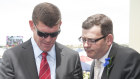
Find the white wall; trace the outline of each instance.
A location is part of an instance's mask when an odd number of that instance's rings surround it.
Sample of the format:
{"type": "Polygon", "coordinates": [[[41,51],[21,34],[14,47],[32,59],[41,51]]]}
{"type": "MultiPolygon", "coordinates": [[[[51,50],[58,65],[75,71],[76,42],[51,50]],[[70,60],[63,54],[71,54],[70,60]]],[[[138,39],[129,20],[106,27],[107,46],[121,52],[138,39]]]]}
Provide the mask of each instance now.
{"type": "Polygon", "coordinates": [[[133,48],[139,52],[140,54],[140,0],[130,0],[130,25],[129,40],[129,46],[133,48]]]}

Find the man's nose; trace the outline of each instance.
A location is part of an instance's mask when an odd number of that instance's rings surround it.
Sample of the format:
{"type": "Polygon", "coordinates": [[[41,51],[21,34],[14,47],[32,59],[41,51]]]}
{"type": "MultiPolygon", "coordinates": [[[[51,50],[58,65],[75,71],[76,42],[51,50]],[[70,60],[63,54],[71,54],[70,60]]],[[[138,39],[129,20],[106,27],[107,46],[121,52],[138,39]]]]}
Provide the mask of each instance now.
{"type": "Polygon", "coordinates": [[[86,40],[83,44],[84,47],[88,47],[89,45],[87,41],[86,40]]]}
{"type": "Polygon", "coordinates": [[[48,37],[44,38],[46,42],[48,42],[52,41],[52,37],[49,35],[48,37]]]}

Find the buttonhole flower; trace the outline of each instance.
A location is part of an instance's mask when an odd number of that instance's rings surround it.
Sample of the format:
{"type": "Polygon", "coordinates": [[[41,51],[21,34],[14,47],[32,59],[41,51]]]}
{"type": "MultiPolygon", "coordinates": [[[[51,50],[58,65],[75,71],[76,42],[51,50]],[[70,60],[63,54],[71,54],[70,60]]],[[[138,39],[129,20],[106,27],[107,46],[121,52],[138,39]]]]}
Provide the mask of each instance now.
{"type": "Polygon", "coordinates": [[[112,66],[113,66],[112,62],[113,56],[111,57],[109,57],[105,59],[105,63],[102,65],[105,67],[107,67],[107,75],[109,78],[109,73],[112,66]]]}
{"type": "Polygon", "coordinates": [[[109,61],[111,58],[110,57],[105,59],[105,63],[103,65],[105,68],[110,62],[109,61]]]}

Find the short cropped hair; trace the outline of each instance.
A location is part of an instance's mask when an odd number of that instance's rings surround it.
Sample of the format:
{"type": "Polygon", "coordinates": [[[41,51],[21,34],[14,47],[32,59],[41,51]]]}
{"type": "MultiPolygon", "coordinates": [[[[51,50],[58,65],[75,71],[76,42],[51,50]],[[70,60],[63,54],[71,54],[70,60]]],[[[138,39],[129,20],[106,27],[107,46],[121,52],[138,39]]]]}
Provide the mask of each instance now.
{"type": "Polygon", "coordinates": [[[82,27],[84,29],[89,29],[93,27],[94,27],[94,25],[102,27],[101,28],[101,34],[105,36],[105,35],[112,34],[113,36],[113,26],[112,22],[110,18],[103,14],[96,14],[94,15],[93,15],[89,17],[83,22],[82,27]]]}
{"type": "Polygon", "coordinates": [[[35,6],[35,7],[32,14],[32,19],[35,25],[36,25],[40,22],[39,21],[50,27],[52,27],[58,24],[61,20],[61,14],[58,8],[56,8],[58,7],[50,3],[44,2],[45,3],[41,3],[35,6]]]}

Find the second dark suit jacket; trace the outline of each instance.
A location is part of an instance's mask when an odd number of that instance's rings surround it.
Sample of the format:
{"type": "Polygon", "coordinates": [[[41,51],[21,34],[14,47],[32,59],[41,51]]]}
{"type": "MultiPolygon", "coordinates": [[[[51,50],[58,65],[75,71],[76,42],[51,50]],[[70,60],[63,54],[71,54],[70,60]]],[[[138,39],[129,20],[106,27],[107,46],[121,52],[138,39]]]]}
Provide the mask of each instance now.
{"type": "MultiPolygon", "coordinates": [[[[2,59],[2,63],[0,65],[0,79],[39,79],[37,71],[36,64],[34,56],[33,49],[31,42],[31,40],[28,40],[28,41],[20,45],[13,48],[9,49],[5,51],[2,59]]],[[[56,50],[56,79],[83,79],[82,74],[82,70],[79,56],[77,52],[70,49],[58,43],[57,42],[55,46],[56,50]]]]}
{"type": "MultiPolygon", "coordinates": [[[[113,57],[112,61],[112,65],[111,63],[110,67],[106,68],[108,67],[105,67],[103,72],[102,77],[101,79],[140,79],[140,54],[134,50],[130,48],[121,46],[115,43],[113,43],[113,44],[108,57],[113,57]],[[109,74],[107,77],[107,72],[109,72],[109,74]]],[[[90,79],[93,79],[94,75],[94,62],[93,62],[91,67],[90,79]]]]}

